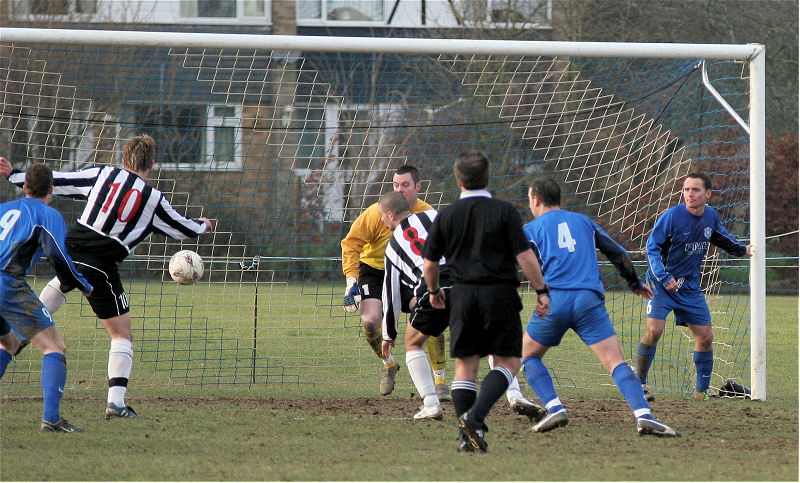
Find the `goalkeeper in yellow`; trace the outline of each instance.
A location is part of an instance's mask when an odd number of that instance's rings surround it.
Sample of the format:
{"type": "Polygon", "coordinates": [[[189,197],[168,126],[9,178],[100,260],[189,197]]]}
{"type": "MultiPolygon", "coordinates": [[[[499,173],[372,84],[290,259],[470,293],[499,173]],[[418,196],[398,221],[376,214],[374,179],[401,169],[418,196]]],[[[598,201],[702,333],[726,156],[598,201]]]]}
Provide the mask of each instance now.
{"type": "MultiPolygon", "coordinates": [[[[347,285],[343,305],[347,313],[360,312],[365,338],[373,351],[384,363],[380,383],[380,394],[386,396],[393,391],[395,384],[395,376],[400,367],[390,353],[387,358],[383,356],[381,327],[384,307],[381,299],[384,274],[384,257],[386,245],[391,237],[391,232],[382,221],[378,203],[376,202],[359,215],[352,225],[346,237],[341,241],[342,253],[342,266],[347,285]]],[[[408,165],[402,165],[393,176],[393,191],[404,194],[413,214],[432,209],[430,205],[417,197],[421,188],[418,168],[408,165]]],[[[443,333],[437,337],[428,339],[426,346],[434,373],[437,395],[440,401],[451,401],[450,392],[445,379],[446,356],[443,333]]],[[[404,312],[410,312],[409,307],[403,307],[404,312]]],[[[410,300],[410,295],[404,299],[410,300]]]]}

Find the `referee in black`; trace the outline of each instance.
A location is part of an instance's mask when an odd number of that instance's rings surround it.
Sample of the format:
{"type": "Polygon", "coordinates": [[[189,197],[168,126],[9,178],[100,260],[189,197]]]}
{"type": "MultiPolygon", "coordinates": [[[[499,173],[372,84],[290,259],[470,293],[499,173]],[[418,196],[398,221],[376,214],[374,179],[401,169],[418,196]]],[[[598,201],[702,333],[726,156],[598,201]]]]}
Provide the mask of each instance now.
{"type": "Polygon", "coordinates": [[[445,295],[439,283],[439,259],[447,258],[452,285],[449,293],[450,303],[451,356],[455,358],[455,374],[451,388],[454,407],[460,428],[458,451],[487,451],[484,420],[495,403],[505,392],[511,380],[519,370],[521,361],[522,329],[519,313],[523,306],[518,291],[517,261],[538,293],[537,313],[544,317],[549,309],[549,295],[539,264],[522,230],[523,222],[517,209],[508,202],[493,199],[487,189],[489,178],[489,160],[482,152],[473,151],[460,154],[454,168],[457,183],[461,190],[460,199],[442,210],[430,229],[424,251],[424,276],[429,289],[431,306],[444,309],[445,295]],[[495,367],[484,378],[479,393],[476,380],[481,357],[493,355],[495,367]]]}

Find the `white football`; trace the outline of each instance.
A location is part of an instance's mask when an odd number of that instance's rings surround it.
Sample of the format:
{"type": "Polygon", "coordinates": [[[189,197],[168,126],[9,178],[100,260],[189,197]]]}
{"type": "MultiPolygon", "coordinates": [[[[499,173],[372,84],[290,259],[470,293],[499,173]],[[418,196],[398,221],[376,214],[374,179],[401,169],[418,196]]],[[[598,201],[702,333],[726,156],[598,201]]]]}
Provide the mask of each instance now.
{"type": "Polygon", "coordinates": [[[169,272],[172,279],[176,282],[182,285],[190,285],[198,281],[202,276],[204,272],[204,266],[202,258],[196,253],[190,250],[181,250],[173,255],[169,262],[169,272]]]}

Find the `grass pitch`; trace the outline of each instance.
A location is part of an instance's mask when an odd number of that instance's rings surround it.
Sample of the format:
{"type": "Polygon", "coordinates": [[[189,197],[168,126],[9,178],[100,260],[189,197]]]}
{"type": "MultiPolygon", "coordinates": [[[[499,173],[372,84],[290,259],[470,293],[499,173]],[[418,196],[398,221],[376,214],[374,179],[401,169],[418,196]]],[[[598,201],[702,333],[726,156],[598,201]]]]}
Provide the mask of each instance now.
{"type": "Polygon", "coordinates": [[[94,385],[69,391],[61,408],[64,415],[88,430],[81,434],[44,434],[37,432],[42,401],[6,383],[0,383],[0,479],[7,481],[40,480],[178,480],[437,480],[713,480],[736,481],[761,480],[798,481],[798,317],[796,297],[768,297],[768,401],[713,400],[701,404],[681,396],[660,393],[652,406],[656,416],[681,430],[681,439],[638,438],[630,411],[620,395],[564,389],[559,392],[571,415],[570,425],[550,433],[533,435],[526,420],[510,413],[502,399],[489,415],[489,455],[455,453],[456,424],[451,405],[445,407],[445,421],[415,422],[410,418],[420,401],[400,387],[388,398],[358,397],[373,392],[376,381],[371,377],[360,386],[348,388],[353,397],[332,397],[327,391],[303,386],[257,386],[244,391],[222,386],[210,388],[168,386],[132,389],[129,402],[145,417],[139,420],[103,420],[105,387],[94,385]]]}

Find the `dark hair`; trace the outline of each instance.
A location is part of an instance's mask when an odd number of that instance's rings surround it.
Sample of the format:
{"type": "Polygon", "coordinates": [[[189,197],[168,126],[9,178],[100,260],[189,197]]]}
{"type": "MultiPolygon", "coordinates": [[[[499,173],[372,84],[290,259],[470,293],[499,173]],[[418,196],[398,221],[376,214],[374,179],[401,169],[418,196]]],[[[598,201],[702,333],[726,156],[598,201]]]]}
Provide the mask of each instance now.
{"type": "Polygon", "coordinates": [[[487,188],[489,180],[489,161],[485,154],[479,151],[470,151],[466,152],[462,152],[458,157],[455,163],[454,170],[456,178],[462,184],[464,188],[470,190],[487,188]]]}
{"type": "Polygon", "coordinates": [[[419,183],[419,170],[415,167],[411,165],[405,164],[397,169],[396,172],[397,175],[401,175],[409,173],[411,176],[415,184],[419,183]]]}
{"type": "Polygon", "coordinates": [[[705,190],[712,190],[712,183],[710,178],[706,174],[698,172],[692,172],[687,175],[686,178],[690,178],[701,179],[703,182],[705,190]]]}
{"type": "Polygon", "coordinates": [[[51,169],[43,163],[38,163],[30,166],[26,169],[25,176],[25,182],[24,184],[27,188],[28,195],[32,197],[41,199],[46,197],[50,192],[50,190],[53,185],[53,177],[51,169]]]}
{"type": "Polygon", "coordinates": [[[379,201],[380,206],[384,211],[388,211],[393,213],[397,216],[403,215],[410,212],[410,208],[407,200],[402,193],[393,191],[382,195],[379,201]]]}
{"type": "Polygon", "coordinates": [[[559,184],[551,178],[540,178],[533,182],[531,186],[534,195],[536,195],[544,204],[544,205],[549,207],[554,206],[560,206],[561,202],[561,190],[559,184]]]}
{"type": "Polygon", "coordinates": [[[135,172],[143,171],[150,168],[154,165],[155,151],[155,140],[149,135],[145,134],[141,134],[130,139],[126,142],[123,148],[123,163],[125,168],[135,172]]]}

